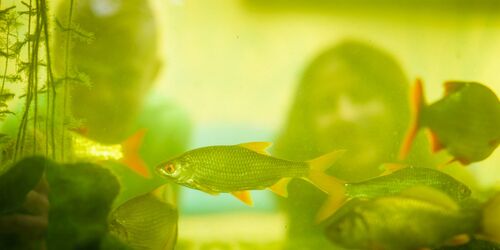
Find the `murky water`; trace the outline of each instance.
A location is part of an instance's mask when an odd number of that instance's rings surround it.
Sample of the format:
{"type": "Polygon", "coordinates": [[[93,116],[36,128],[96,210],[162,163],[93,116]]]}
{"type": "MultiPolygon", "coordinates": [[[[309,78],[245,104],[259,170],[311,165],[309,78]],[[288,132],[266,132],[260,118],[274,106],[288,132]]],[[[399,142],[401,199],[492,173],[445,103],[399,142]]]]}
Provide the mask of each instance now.
{"type": "Polygon", "coordinates": [[[497,61],[500,56],[500,18],[496,14],[500,5],[487,1],[397,2],[388,0],[372,1],[271,1],[111,0],[0,1],[0,168],[0,249],[495,249],[500,249],[499,197],[500,185],[500,155],[495,150],[500,140],[500,106],[496,95],[500,90],[497,61]],[[240,202],[231,192],[248,202],[248,193],[242,193],[241,178],[251,179],[249,186],[253,207],[240,202]],[[335,150],[346,150],[337,160],[309,161],[335,150]],[[190,150],[216,145],[235,145],[202,155],[190,150]],[[302,176],[292,176],[287,164],[307,167],[302,176]],[[189,156],[178,165],[167,160],[180,156],[189,156]],[[272,142],[265,154],[263,144],[241,144],[251,142],[272,142]],[[263,166],[270,168],[266,174],[254,174],[263,166]],[[287,189],[287,198],[276,194],[287,189]],[[318,214],[329,215],[318,222],[318,214]]]}

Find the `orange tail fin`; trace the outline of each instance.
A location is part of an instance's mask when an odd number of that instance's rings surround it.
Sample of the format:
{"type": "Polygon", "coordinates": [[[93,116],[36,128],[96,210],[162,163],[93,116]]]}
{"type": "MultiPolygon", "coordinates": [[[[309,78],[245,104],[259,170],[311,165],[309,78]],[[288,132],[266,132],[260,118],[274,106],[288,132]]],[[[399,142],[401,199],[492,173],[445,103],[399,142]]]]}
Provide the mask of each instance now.
{"type": "Polygon", "coordinates": [[[141,158],[139,154],[139,149],[146,131],[144,128],[130,137],[124,142],[122,143],[123,153],[123,159],[120,161],[137,173],[147,178],[151,176],[148,169],[146,164],[141,158]]]}
{"type": "Polygon", "coordinates": [[[404,140],[401,146],[399,154],[399,159],[404,160],[407,156],[410,150],[414,140],[421,126],[420,121],[422,109],[424,108],[425,102],[423,94],[423,87],[421,79],[417,78],[415,83],[411,91],[410,97],[411,119],[411,124],[407,132],[404,140]]]}

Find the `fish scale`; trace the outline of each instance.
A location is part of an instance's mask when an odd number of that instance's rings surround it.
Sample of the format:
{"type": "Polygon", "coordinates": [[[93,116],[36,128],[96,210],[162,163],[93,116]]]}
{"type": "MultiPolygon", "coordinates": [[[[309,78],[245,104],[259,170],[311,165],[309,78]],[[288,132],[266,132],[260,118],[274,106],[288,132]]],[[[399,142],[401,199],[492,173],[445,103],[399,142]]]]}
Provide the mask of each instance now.
{"type": "Polygon", "coordinates": [[[348,248],[365,249],[410,250],[432,247],[438,247],[458,235],[471,235],[480,231],[480,207],[474,202],[469,202],[467,208],[451,208],[439,202],[431,193],[427,193],[428,196],[418,198],[409,196],[385,196],[370,200],[362,200],[354,199],[349,202],[336,213],[326,228],[327,237],[338,245],[348,248]]]}
{"type": "MultiPolygon", "coordinates": [[[[121,205],[110,214],[109,225],[110,232],[121,240],[125,242],[134,249],[148,250],[159,249],[168,249],[172,248],[176,241],[177,235],[177,224],[178,218],[177,210],[174,205],[164,197],[156,194],[157,190],[150,193],[138,196],[129,200],[121,205]]],[[[158,191],[162,191],[166,188],[161,187],[158,191]]]]}
{"type": "Polygon", "coordinates": [[[470,192],[469,188],[452,177],[434,169],[413,167],[408,167],[395,172],[392,174],[360,182],[346,184],[346,196],[363,198],[368,197],[374,197],[382,195],[396,194],[405,189],[417,186],[426,186],[435,188],[444,192],[455,200],[461,200],[470,196],[470,192]]]}
{"type": "Polygon", "coordinates": [[[207,187],[218,192],[253,189],[262,189],[270,186],[285,177],[302,177],[307,174],[309,167],[306,163],[289,161],[274,158],[254,152],[245,148],[230,146],[213,146],[195,150],[191,152],[189,159],[193,164],[194,175],[193,179],[198,182],[203,183],[207,187]]]}
{"type": "Polygon", "coordinates": [[[230,193],[238,199],[248,205],[253,204],[249,190],[257,190],[268,189],[283,197],[288,197],[287,184],[294,178],[301,178],[309,181],[316,187],[329,195],[339,189],[343,189],[342,184],[332,183],[332,178],[324,172],[343,154],[345,150],[336,150],[317,157],[308,161],[300,162],[290,161],[273,157],[265,151],[272,143],[266,142],[249,142],[241,144],[224,146],[211,146],[195,149],[167,161],[163,162],[156,166],[157,173],[163,177],[181,185],[211,194],[230,193]]]}

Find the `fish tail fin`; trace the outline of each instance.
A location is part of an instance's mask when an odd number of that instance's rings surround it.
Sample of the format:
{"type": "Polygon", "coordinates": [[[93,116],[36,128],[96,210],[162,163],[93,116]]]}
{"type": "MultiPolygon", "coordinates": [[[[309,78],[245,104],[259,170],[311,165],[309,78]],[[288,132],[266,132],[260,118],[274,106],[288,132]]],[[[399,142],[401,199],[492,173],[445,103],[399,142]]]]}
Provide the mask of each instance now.
{"type": "Polygon", "coordinates": [[[420,122],[422,110],[425,106],[425,100],[423,94],[423,86],[421,78],[417,78],[415,83],[411,91],[410,96],[411,119],[411,123],[409,128],[406,134],[400,149],[399,156],[399,160],[404,160],[408,155],[414,140],[421,126],[420,122]]]}
{"type": "Polygon", "coordinates": [[[309,181],[319,189],[328,194],[327,200],[320,209],[317,214],[316,219],[318,223],[324,220],[333,214],[344,202],[346,198],[344,181],[338,179],[325,173],[325,172],[346,150],[337,150],[309,161],[310,169],[309,173],[306,179],[309,181]]]}
{"type": "Polygon", "coordinates": [[[123,157],[120,161],[137,173],[147,178],[151,176],[148,169],[146,164],[140,156],[139,153],[139,149],[142,143],[143,138],[147,130],[142,129],[127,139],[126,141],[122,143],[123,153],[123,157]]]}
{"type": "Polygon", "coordinates": [[[484,205],[482,213],[482,224],[481,222],[482,229],[481,236],[482,236],[490,240],[495,242],[500,243],[500,215],[499,217],[500,211],[500,194],[498,194],[493,197],[484,205]]]}

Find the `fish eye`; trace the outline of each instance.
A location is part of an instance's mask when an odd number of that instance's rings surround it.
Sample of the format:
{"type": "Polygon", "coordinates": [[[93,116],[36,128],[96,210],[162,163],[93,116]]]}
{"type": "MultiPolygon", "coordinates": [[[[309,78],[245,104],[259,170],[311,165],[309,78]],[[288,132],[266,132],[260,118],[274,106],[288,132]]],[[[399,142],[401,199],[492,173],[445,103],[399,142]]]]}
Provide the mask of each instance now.
{"type": "Polygon", "coordinates": [[[169,174],[171,174],[175,172],[175,168],[173,164],[172,163],[168,163],[164,168],[165,172],[169,174]]]}

